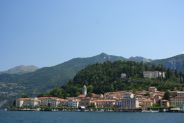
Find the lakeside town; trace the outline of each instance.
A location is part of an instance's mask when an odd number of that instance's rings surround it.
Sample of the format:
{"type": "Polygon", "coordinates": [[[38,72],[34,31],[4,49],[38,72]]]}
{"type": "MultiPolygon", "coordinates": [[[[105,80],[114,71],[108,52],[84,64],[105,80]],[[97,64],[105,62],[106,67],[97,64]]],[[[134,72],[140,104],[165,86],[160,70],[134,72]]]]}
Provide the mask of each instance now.
{"type": "MultiPolygon", "coordinates": [[[[184,91],[169,91],[165,92],[157,90],[157,88],[155,87],[150,87],[146,90],[138,91],[125,91],[109,92],[102,94],[98,94],[92,93],[89,97],[86,85],[85,85],[80,89],[82,90],[80,95],[76,97],[67,97],[66,99],[55,97],[44,97],[24,98],[20,98],[16,99],[16,106],[13,110],[32,111],[115,111],[136,112],[183,112],[184,110],[184,91]]],[[[144,73],[144,77],[147,78],[152,78],[165,77],[165,73],[164,72],[156,71],[145,71],[144,73]]],[[[121,77],[121,78],[125,78],[127,74],[123,73],[122,72],[121,77]]]]}

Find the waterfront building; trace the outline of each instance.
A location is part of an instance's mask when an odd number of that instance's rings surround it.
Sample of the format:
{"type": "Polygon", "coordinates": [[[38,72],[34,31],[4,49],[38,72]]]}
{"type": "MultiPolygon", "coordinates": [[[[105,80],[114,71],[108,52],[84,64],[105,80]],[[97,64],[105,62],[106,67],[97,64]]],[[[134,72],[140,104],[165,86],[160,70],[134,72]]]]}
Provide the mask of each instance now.
{"type": "Polygon", "coordinates": [[[67,104],[67,100],[55,97],[40,97],[38,98],[18,98],[16,101],[16,106],[19,107],[31,107],[42,106],[55,107],[62,106],[66,106],[67,104]]]}
{"type": "Polygon", "coordinates": [[[67,104],[68,107],[78,108],[79,106],[79,104],[80,100],[78,99],[72,98],[74,99],[68,99],[67,104]]]}
{"type": "Polygon", "coordinates": [[[92,98],[88,97],[86,98],[84,98],[80,100],[79,104],[80,108],[82,106],[86,108],[87,107],[91,105],[92,98]]]}
{"type": "Polygon", "coordinates": [[[161,91],[155,93],[151,92],[149,93],[150,97],[154,104],[159,103],[161,99],[162,101],[164,94],[164,92],[159,92],[161,91]]]}
{"type": "Polygon", "coordinates": [[[124,91],[119,91],[115,92],[108,92],[104,94],[104,98],[107,99],[120,99],[128,92],[124,91]]]}
{"type": "Polygon", "coordinates": [[[25,105],[25,101],[30,99],[28,98],[19,98],[17,99],[16,100],[16,107],[23,107],[25,105]]]}
{"type": "Polygon", "coordinates": [[[166,108],[170,107],[170,102],[167,100],[160,100],[160,106],[166,108]]]}
{"type": "MultiPolygon", "coordinates": [[[[86,97],[87,92],[87,88],[84,84],[83,90],[83,94],[82,94],[77,97],[69,97],[66,99],[59,98],[55,97],[48,97],[28,98],[20,98],[16,100],[16,106],[19,107],[31,107],[42,106],[55,107],[62,106],[66,107],[66,106],[75,108],[82,107],[91,107],[101,108],[114,107],[114,106],[120,109],[131,109],[138,109],[143,108],[141,109],[146,109],[150,107],[154,104],[160,104],[160,105],[165,107],[169,107],[168,101],[162,100],[164,93],[165,92],[157,91],[157,88],[153,87],[148,88],[149,92],[144,90],[135,92],[135,96],[132,92],[121,91],[115,92],[108,92],[103,95],[104,94],[96,94],[92,93],[90,97],[86,97]]],[[[172,106],[183,106],[184,104],[184,92],[182,91],[176,91],[172,92],[173,97],[171,98],[171,102],[172,106]]]]}
{"type": "Polygon", "coordinates": [[[34,107],[39,105],[40,104],[40,100],[37,99],[39,98],[20,98],[16,100],[16,106],[19,107],[34,107]]]}
{"type": "Polygon", "coordinates": [[[182,107],[184,104],[184,91],[175,91],[173,92],[172,92],[174,96],[170,99],[171,106],[175,106],[182,107]]]}
{"type": "Polygon", "coordinates": [[[43,106],[56,107],[58,106],[60,102],[59,101],[60,99],[56,97],[41,97],[37,98],[40,100],[40,105],[43,106]]]}
{"type": "Polygon", "coordinates": [[[100,99],[98,100],[99,99],[91,101],[91,105],[93,105],[97,108],[102,108],[113,107],[115,104],[116,100],[104,99],[100,99]]]}
{"type": "Polygon", "coordinates": [[[154,104],[161,102],[159,101],[162,100],[163,96],[164,96],[165,92],[158,91],[156,87],[149,87],[149,90],[148,88],[149,95],[154,104]]]}
{"type": "Polygon", "coordinates": [[[138,98],[135,97],[133,93],[126,93],[123,97],[123,98],[118,101],[116,101],[116,106],[120,108],[121,109],[136,109],[140,107],[139,104],[138,98]]]}
{"type": "Polygon", "coordinates": [[[148,98],[144,98],[142,101],[142,104],[141,102],[140,107],[143,109],[147,109],[151,107],[152,105],[153,107],[153,101],[152,100],[148,98]]]}
{"type": "Polygon", "coordinates": [[[64,99],[60,99],[58,100],[59,102],[58,106],[67,106],[67,104],[68,100],[64,99]]]}
{"type": "Polygon", "coordinates": [[[140,95],[136,95],[136,97],[138,100],[140,108],[143,108],[141,109],[145,110],[152,106],[153,105],[153,101],[151,100],[149,96],[140,95]]]}

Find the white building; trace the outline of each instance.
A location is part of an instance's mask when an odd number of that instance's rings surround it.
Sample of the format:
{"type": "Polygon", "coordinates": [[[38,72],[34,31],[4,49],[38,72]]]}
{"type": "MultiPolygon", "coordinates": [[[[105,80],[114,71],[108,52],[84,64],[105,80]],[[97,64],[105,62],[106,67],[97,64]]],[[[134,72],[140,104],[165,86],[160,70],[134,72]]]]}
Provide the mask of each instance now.
{"type": "Polygon", "coordinates": [[[23,107],[24,106],[24,102],[30,98],[19,98],[17,99],[16,100],[16,107],[23,107]]]}
{"type": "Polygon", "coordinates": [[[123,79],[127,77],[126,73],[121,73],[121,79],[123,79]]]}
{"type": "Polygon", "coordinates": [[[67,101],[63,99],[55,97],[40,97],[38,98],[20,98],[16,100],[16,106],[19,107],[28,107],[43,106],[55,107],[60,106],[67,105],[66,101],[67,103],[67,101]]]}
{"type": "Polygon", "coordinates": [[[81,102],[77,99],[68,99],[67,104],[68,107],[72,107],[77,108],[79,107],[79,102],[81,102]]]}
{"type": "Polygon", "coordinates": [[[19,107],[32,107],[39,106],[40,102],[41,101],[37,98],[20,98],[16,100],[16,106],[19,107]]]}
{"type": "Polygon", "coordinates": [[[45,106],[56,107],[60,104],[60,99],[56,97],[40,97],[39,100],[41,101],[40,104],[41,106],[45,106]]]}
{"type": "Polygon", "coordinates": [[[160,78],[165,78],[165,72],[155,71],[144,71],[143,74],[144,78],[157,78],[162,77],[160,78]]]}
{"type": "Polygon", "coordinates": [[[65,99],[59,99],[59,103],[58,106],[67,106],[67,102],[69,102],[65,99]]]}
{"type": "Polygon", "coordinates": [[[113,107],[115,105],[116,101],[117,100],[107,99],[98,99],[91,101],[92,103],[90,104],[92,104],[97,108],[102,108],[109,107],[113,107]]]}
{"type": "Polygon", "coordinates": [[[116,102],[116,106],[122,109],[135,109],[139,108],[139,102],[137,98],[133,96],[135,95],[131,93],[126,93],[128,94],[124,95],[122,99],[116,102]]]}

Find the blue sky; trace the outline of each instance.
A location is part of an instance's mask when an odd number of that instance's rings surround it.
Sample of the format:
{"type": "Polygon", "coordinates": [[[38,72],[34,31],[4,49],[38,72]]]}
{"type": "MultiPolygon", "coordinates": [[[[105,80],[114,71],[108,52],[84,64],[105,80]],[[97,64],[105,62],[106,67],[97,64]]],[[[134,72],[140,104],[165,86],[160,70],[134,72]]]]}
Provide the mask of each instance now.
{"type": "Polygon", "coordinates": [[[127,57],[134,56],[141,56],[154,59],[166,58],[177,54],[181,54],[184,50],[184,1],[182,0],[0,0],[0,7],[0,70],[4,70],[17,65],[35,65],[40,67],[56,65],[75,57],[86,57],[96,55],[102,52],[109,54],[127,57]]]}

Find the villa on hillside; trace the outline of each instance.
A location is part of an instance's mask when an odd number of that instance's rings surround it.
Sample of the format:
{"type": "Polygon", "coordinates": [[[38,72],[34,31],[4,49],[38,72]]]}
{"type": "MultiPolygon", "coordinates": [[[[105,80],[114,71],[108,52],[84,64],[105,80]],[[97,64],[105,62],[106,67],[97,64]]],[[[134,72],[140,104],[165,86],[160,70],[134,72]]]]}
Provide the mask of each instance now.
{"type": "Polygon", "coordinates": [[[157,78],[162,77],[160,78],[165,78],[165,72],[157,71],[144,71],[143,74],[144,78],[157,78]]]}

